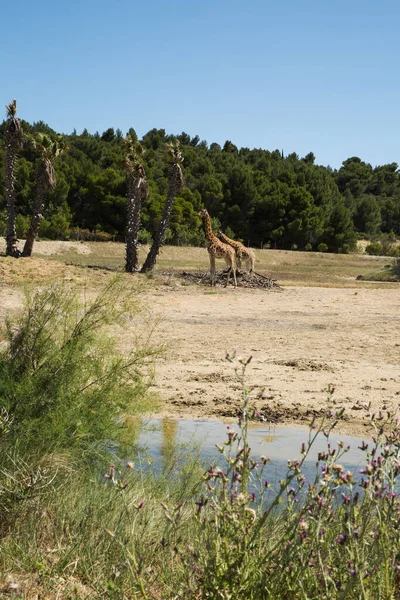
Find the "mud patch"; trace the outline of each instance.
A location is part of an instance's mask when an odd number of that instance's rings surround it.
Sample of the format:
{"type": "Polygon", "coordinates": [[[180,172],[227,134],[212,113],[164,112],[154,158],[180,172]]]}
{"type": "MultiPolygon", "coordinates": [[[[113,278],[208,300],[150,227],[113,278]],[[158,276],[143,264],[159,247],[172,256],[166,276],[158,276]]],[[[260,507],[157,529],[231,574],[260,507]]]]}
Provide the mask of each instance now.
{"type": "Polygon", "coordinates": [[[313,360],[299,359],[291,359],[289,360],[284,360],[272,361],[277,365],[288,366],[296,369],[300,371],[319,371],[336,372],[332,367],[325,363],[319,362],[313,360]]]}
{"type": "Polygon", "coordinates": [[[191,375],[187,378],[187,381],[202,382],[211,382],[209,383],[219,382],[228,383],[234,381],[233,376],[223,374],[218,372],[213,372],[209,373],[202,373],[191,375]]]}

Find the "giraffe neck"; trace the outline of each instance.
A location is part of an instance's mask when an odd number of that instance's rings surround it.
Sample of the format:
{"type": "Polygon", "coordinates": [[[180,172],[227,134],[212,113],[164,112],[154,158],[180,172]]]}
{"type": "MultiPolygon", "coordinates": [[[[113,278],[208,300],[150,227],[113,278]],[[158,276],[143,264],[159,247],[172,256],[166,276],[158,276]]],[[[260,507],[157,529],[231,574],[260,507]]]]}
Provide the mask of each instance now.
{"type": "Polygon", "coordinates": [[[213,241],[216,237],[212,229],[210,216],[208,214],[204,216],[204,221],[205,235],[207,240],[209,241],[213,241]]]}
{"type": "Polygon", "coordinates": [[[239,246],[239,243],[229,238],[224,234],[221,232],[220,236],[222,240],[228,243],[234,247],[239,246]]]}

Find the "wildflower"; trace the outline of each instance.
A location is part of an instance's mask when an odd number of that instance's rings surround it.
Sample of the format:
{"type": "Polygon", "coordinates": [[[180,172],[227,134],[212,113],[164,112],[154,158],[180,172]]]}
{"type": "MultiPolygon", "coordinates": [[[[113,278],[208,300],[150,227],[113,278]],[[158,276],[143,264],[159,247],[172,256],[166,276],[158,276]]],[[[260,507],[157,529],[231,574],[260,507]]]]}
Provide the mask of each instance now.
{"type": "Polygon", "coordinates": [[[336,543],[340,545],[343,545],[345,542],[345,538],[344,534],[340,533],[337,539],[336,538],[336,543]]]}

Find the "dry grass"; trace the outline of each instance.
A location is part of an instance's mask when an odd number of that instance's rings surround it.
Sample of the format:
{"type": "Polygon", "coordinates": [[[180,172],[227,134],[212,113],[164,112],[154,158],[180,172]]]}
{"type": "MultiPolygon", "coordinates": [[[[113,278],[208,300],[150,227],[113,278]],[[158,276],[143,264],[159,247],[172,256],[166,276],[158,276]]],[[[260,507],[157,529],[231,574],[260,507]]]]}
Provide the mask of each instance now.
{"type": "MultiPolygon", "coordinates": [[[[277,250],[256,250],[256,271],[275,279],[282,285],[344,287],[353,287],[358,276],[367,276],[374,272],[382,271],[386,265],[394,265],[394,259],[386,257],[377,257],[360,254],[351,254],[347,255],[298,252],[277,250]]],[[[76,243],[62,242],[40,242],[35,244],[34,258],[46,257],[49,273],[58,271],[51,265],[50,260],[63,263],[62,273],[64,277],[76,277],[79,281],[83,276],[70,266],[90,266],[105,270],[124,270],[125,244],[111,242],[107,243],[95,242],[76,243]]],[[[161,250],[155,273],[162,271],[171,271],[175,272],[195,270],[208,270],[209,266],[208,254],[205,248],[166,246],[161,250]]],[[[85,270],[84,278],[97,279],[101,281],[103,276],[91,268],[90,273],[85,270]]],[[[143,246],[140,250],[140,261],[144,260],[148,248],[143,246]]],[[[42,264],[37,273],[39,278],[45,274],[46,270],[42,264]]],[[[30,268],[22,268],[23,275],[29,276],[30,268]]],[[[20,260],[14,271],[21,271],[20,260]]],[[[375,285],[371,284],[357,282],[357,285],[375,285]]],[[[220,269],[225,265],[220,262],[220,269]]]]}
{"type": "MultiPolygon", "coordinates": [[[[116,271],[124,272],[125,245],[121,243],[41,241],[35,243],[33,258],[15,260],[4,256],[4,242],[0,239],[0,284],[21,286],[26,283],[42,283],[57,280],[63,280],[79,286],[83,285],[93,288],[104,285],[116,271]]],[[[358,254],[341,255],[277,250],[256,250],[256,271],[277,281],[281,286],[332,287],[338,288],[383,286],[388,287],[396,287],[395,278],[388,282],[390,272],[395,268],[396,259],[358,254]],[[366,281],[371,277],[377,281],[366,281]]],[[[161,284],[165,279],[164,275],[168,272],[168,283],[185,284],[178,276],[184,271],[208,271],[210,266],[206,248],[165,246],[160,253],[154,275],[155,284],[161,283],[158,274],[162,275],[161,284]]],[[[144,261],[148,248],[144,246],[140,249],[140,262],[144,261]]],[[[131,281],[133,276],[143,282],[148,280],[144,276],[123,274],[131,281]]],[[[226,264],[222,261],[217,261],[217,269],[222,269],[226,264]]]]}

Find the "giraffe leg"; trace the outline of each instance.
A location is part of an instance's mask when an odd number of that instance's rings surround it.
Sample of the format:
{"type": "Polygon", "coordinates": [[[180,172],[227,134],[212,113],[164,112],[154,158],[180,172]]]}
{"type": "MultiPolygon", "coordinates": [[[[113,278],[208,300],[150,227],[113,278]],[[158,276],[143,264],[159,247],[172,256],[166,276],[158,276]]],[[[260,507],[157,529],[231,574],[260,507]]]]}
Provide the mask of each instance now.
{"type": "Polygon", "coordinates": [[[211,254],[210,255],[210,276],[211,282],[210,280],[211,286],[215,286],[215,256],[211,254]]]}
{"type": "Polygon", "coordinates": [[[224,258],[226,263],[228,267],[227,271],[227,280],[225,286],[226,287],[227,287],[229,283],[230,277],[232,270],[232,261],[231,259],[227,254],[224,258]]]}
{"type": "Polygon", "coordinates": [[[234,283],[235,288],[237,287],[236,270],[236,266],[235,257],[233,257],[232,267],[234,283]]]}
{"type": "Polygon", "coordinates": [[[225,286],[226,287],[227,287],[229,283],[230,277],[232,270],[232,268],[230,268],[228,272],[227,279],[225,286]]]}

